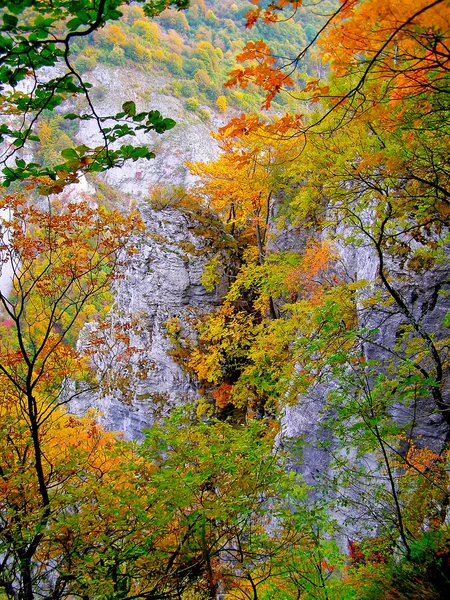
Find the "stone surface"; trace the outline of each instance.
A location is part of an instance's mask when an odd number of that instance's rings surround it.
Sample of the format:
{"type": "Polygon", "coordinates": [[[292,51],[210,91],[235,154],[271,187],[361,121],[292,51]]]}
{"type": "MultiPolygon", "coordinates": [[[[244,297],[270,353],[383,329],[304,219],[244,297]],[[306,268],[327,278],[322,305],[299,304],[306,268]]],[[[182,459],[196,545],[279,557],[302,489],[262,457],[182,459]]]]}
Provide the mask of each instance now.
{"type": "Polygon", "coordinates": [[[182,402],[196,397],[196,384],[168,354],[172,348],[165,325],[169,318],[178,318],[183,327],[182,336],[194,335],[189,323],[199,315],[211,311],[219,300],[216,296],[205,291],[199,280],[208,256],[208,247],[204,239],[192,233],[193,222],[184,214],[172,208],[156,211],[148,205],[143,204],[141,211],[146,231],[137,238],[138,253],[130,260],[114,291],[115,302],[109,318],[120,323],[132,322],[138,326],[132,337],[132,346],[139,349],[130,363],[138,362],[149,367],[148,375],[142,379],[136,378],[131,406],[120,402],[120,393],[101,397],[92,393],[85,393],[70,405],[70,410],[81,413],[92,407],[102,412],[101,421],[110,429],[124,432],[126,438],[142,438],[142,429],[150,425],[155,416],[182,402]],[[185,250],[188,243],[190,251],[185,250]]]}
{"type": "MultiPolygon", "coordinates": [[[[151,188],[158,184],[188,184],[193,180],[184,162],[207,162],[215,159],[218,154],[218,145],[209,132],[225,124],[229,117],[209,110],[212,119],[204,124],[195,112],[189,112],[184,107],[184,99],[175,97],[164,91],[171,81],[163,76],[122,67],[116,68],[98,65],[88,77],[93,86],[92,92],[99,114],[113,114],[120,111],[123,103],[127,100],[135,101],[138,111],[151,109],[160,111],[163,116],[173,118],[177,126],[161,135],[137,133],[135,137],[131,137],[127,142],[136,145],[147,145],[156,152],[156,158],[149,161],[141,159],[134,162],[129,162],[122,168],[111,169],[100,177],[111,186],[138,199],[145,198],[151,188]]],[[[94,145],[101,142],[96,125],[93,121],[83,121],[76,141],[94,145]]]]}
{"type": "MultiPolygon", "coordinates": [[[[377,535],[377,525],[369,508],[375,497],[374,491],[376,482],[389,488],[385,471],[379,468],[377,460],[370,454],[360,457],[356,456],[355,448],[349,446],[339,451],[331,430],[325,426],[325,421],[333,415],[329,412],[324,414],[327,395],[336,387],[332,377],[327,381],[313,386],[307,395],[299,396],[297,404],[285,407],[281,416],[281,427],[277,442],[293,451],[293,468],[302,474],[308,484],[313,486],[331,481],[335,475],[331,466],[333,455],[343,457],[350,472],[358,473],[361,464],[373,478],[368,487],[356,478],[345,491],[344,495],[354,501],[334,512],[333,516],[342,527],[338,541],[343,551],[347,550],[347,541],[371,530],[377,535]],[[328,448],[322,447],[325,440],[328,448]]],[[[442,320],[450,310],[450,289],[448,267],[444,264],[438,264],[433,268],[420,273],[410,271],[396,259],[388,259],[387,270],[394,275],[392,283],[417,321],[436,341],[443,335],[442,320]]],[[[392,420],[401,425],[408,424],[407,431],[417,445],[429,447],[440,453],[449,434],[449,428],[442,414],[437,411],[432,395],[428,392],[407,408],[397,401],[389,409],[392,420]]],[[[393,358],[392,351],[407,320],[394,302],[389,306],[374,305],[368,312],[359,304],[357,312],[360,327],[375,330],[371,341],[362,345],[366,359],[392,363],[393,358]]],[[[379,264],[374,249],[367,244],[362,246],[348,245],[338,241],[335,245],[338,252],[340,267],[347,280],[367,282],[367,290],[382,290],[379,275],[379,264]]],[[[283,250],[298,250],[304,242],[306,231],[291,229],[286,232],[281,231],[273,247],[283,250]]],[[[444,389],[445,402],[450,405],[449,390],[447,385],[444,389]]],[[[339,489],[331,493],[335,499],[339,497],[339,489]]],[[[385,502],[393,502],[388,493],[385,502]]]]}
{"type": "MultiPolygon", "coordinates": [[[[399,267],[398,261],[394,259],[387,263],[387,271],[395,274],[393,284],[414,316],[424,329],[437,339],[442,335],[442,320],[450,309],[450,284],[447,264],[437,264],[434,268],[418,273],[399,267]]],[[[364,344],[364,352],[367,359],[380,360],[392,360],[391,351],[394,347],[398,333],[407,321],[394,302],[390,307],[374,306],[368,311],[359,306],[357,312],[360,327],[379,331],[373,336],[373,343],[364,344]]],[[[369,244],[361,245],[348,245],[337,239],[334,244],[339,256],[339,268],[346,279],[352,281],[365,281],[369,291],[381,290],[378,261],[374,250],[369,244]]],[[[302,398],[297,406],[287,408],[282,418],[282,429],[287,437],[295,438],[305,435],[310,438],[320,421],[320,412],[324,403],[324,397],[334,384],[331,380],[328,387],[319,387],[312,392],[313,398],[302,398]]],[[[436,414],[436,408],[431,397],[426,397],[416,407],[417,411],[415,436],[420,438],[423,444],[429,445],[439,452],[449,429],[441,415],[436,414]]],[[[274,250],[298,250],[304,246],[307,233],[300,228],[290,228],[278,234],[273,245],[274,250]]],[[[393,408],[393,416],[400,422],[410,420],[411,414],[398,406],[393,408]]],[[[444,390],[446,402],[450,404],[449,388],[444,390]]],[[[344,231],[338,230],[337,234],[342,235],[344,231]]],[[[321,236],[326,238],[325,232],[321,236]]]]}
{"type": "MultiPolygon", "coordinates": [[[[128,140],[134,144],[146,144],[155,150],[156,158],[149,161],[140,160],[126,163],[122,168],[115,168],[95,177],[124,194],[123,206],[136,201],[141,202],[141,213],[147,229],[138,241],[139,252],[128,265],[124,275],[114,290],[115,303],[109,318],[113,322],[135,321],[139,330],[132,335],[132,344],[140,350],[135,362],[145,362],[150,368],[147,378],[141,380],[136,378],[136,389],[130,407],[109,394],[103,397],[85,392],[69,405],[73,411],[83,412],[92,406],[102,413],[101,421],[110,429],[124,431],[127,438],[142,438],[142,429],[149,426],[155,415],[184,400],[196,396],[196,384],[168,354],[171,349],[164,323],[171,318],[179,318],[186,330],[183,335],[193,335],[189,322],[198,315],[210,311],[217,301],[215,296],[206,292],[199,281],[207,258],[206,241],[192,233],[194,225],[185,214],[170,208],[154,212],[144,200],[158,184],[187,185],[193,181],[185,165],[185,161],[210,161],[217,157],[219,148],[209,132],[225,124],[230,115],[220,115],[211,110],[211,120],[204,124],[196,114],[184,110],[184,99],[171,96],[163,90],[171,82],[163,76],[122,68],[116,68],[99,65],[87,76],[93,86],[92,91],[99,114],[110,114],[120,110],[124,100],[134,100],[138,110],[154,109],[177,121],[175,128],[161,135],[138,135],[128,140]]],[[[100,142],[95,124],[90,121],[84,121],[78,133],[77,142],[93,144],[100,142]]],[[[96,181],[90,180],[71,187],[66,194],[71,197],[85,193],[93,194],[96,181]]]]}

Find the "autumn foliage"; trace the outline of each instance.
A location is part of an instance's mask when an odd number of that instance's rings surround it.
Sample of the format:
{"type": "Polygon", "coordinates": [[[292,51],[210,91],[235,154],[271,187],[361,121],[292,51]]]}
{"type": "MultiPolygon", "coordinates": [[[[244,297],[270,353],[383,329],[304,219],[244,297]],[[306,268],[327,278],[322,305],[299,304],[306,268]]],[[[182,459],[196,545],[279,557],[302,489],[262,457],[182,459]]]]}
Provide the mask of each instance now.
{"type": "MultiPolygon", "coordinates": [[[[173,315],[163,325],[172,358],[184,367],[198,393],[192,404],[177,407],[149,429],[142,443],[129,442],[99,426],[93,411],[82,417],[67,412],[77,394],[95,391],[130,405],[134,399],[132,383],[145,381],[150,368],[132,342],[144,326],[136,314],[127,323],[105,315],[113,283],[136,250],[132,240],[143,227],[138,214],[109,211],[96,202],[63,202],[59,196],[36,200],[32,181],[45,193],[58,193],[84,170],[104,167],[105,148],[91,149],[82,145],[63,150],[64,165],[48,171],[68,138],[54,139],[53,131],[71,133],[58,115],[40,114],[39,178],[33,181],[20,158],[7,177],[23,181],[23,190],[2,196],[0,252],[3,279],[0,294],[0,596],[13,600],[159,599],[342,600],[438,600],[449,596],[450,576],[448,434],[450,425],[448,307],[449,179],[448,162],[449,4],[443,0],[345,0],[319,3],[323,15],[304,25],[310,7],[290,0],[254,1],[247,7],[245,48],[233,44],[234,22],[226,16],[241,12],[242,3],[214,6],[195,0],[191,12],[163,12],[157,25],[148,23],[141,7],[130,5],[95,34],[96,50],[91,40],[79,39],[77,63],[88,70],[97,59],[119,67],[131,62],[144,70],[157,64],[181,79],[171,83],[170,93],[187,99],[192,118],[206,100],[224,115],[238,102],[251,104],[261,89],[265,112],[235,113],[214,135],[221,151],[215,162],[188,164],[196,183],[188,190],[156,186],[150,201],[153,210],[172,204],[195,222],[196,233],[205,237],[203,285],[214,297],[207,313],[188,323],[173,315]],[[290,31],[298,21],[300,35],[282,47],[277,33],[258,40],[259,31],[290,31]],[[219,65],[238,57],[223,91],[218,86],[219,65]]],[[[131,100],[116,117],[122,124],[107,143],[135,130],[162,129],[172,125],[153,112],[148,119],[131,100]]],[[[130,145],[110,157],[119,162],[150,156],[130,145]]],[[[2,25],[19,36],[14,3],[2,25]]],[[[78,6],[80,22],[67,23],[74,30],[93,19],[78,6]]],[[[146,7],[160,13],[163,1],[146,7]]],[[[8,98],[21,104],[19,91],[8,98]]],[[[18,136],[17,148],[29,140],[18,136]]],[[[46,33],[53,21],[41,24],[46,33]]]]}
{"type": "MultiPolygon", "coordinates": [[[[265,109],[282,93],[298,100],[296,110],[283,116],[244,114],[231,120],[219,133],[224,155],[212,166],[193,166],[200,181],[195,193],[221,214],[225,230],[234,236],[236,244],[217,252],[206,270],[205,283],[211,288],[228,277],[228,290],[223,305],[198,325],[199,341],[188,363],[202,381],[200,412],[241,420],[255,415],[269,419],[289,401],[300,405],[308,415],[312,404],[323,402],[316,418],[322,418],[335,442],[312,441],[330,455],[335,475],[323,474],[323,491],[337,490],[332,509],[360,524],[360,537],[352,542],[353,561],[361,565],[360,572],[350,569],[341,586],[330,583],[331,598],[437,597],[449,587],[446,557],[448,484],[447,446],[417,433],[422,415],[433,414],[445,428],[449,426],[447,334],[448,320],[433,312],[437,303],[447,306],[444,293],[438,291],[431,304],[416,304],[424,289],[421,285],[430,272],[443,285],[448,257],[448,129],[444,122],[448,114],[448,6],[445,2],[377,3],[345,0],[331,10],[321,29],[297,55],[275,58],[267,41],[247,43],[227,84],[232,87],[256,84],[266,93],[265,109]],[[316,77],[300,73],[306,54],[319,51],[327,67],[316,77]],[[276,218],[280,228],[298,228],[296,252],[279,249],[276,218]],[[254,197],[263,182],[267,186],[259,197],[269,199],[256,218],[254,197]],[[414,567],[418,556],[425,557],[426,568],[414,567]],[[373,574],[374,565],[380,565],[385,581],[373,574]],[[395,566],[397,553],[405,557],[395,566]],[[232,209],[243,218],[235,221],[232,209]],[[367,535],[372,527],[378,535],[367,535]]],[[[252,3],[258,6],[247,13],[248,28],[266,20],[274,27],[303,8],[299,2],[252,3]]]]}

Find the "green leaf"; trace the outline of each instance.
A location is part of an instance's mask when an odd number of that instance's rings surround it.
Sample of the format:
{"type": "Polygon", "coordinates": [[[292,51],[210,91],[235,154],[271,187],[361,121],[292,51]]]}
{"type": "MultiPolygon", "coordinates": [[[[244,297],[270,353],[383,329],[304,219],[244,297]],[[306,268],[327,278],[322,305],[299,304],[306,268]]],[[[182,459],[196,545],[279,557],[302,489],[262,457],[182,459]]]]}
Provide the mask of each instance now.
{"type": "Polygon", "coordinates": [[[61,156],[67,160],[78,159],[78,154],[74,148],[67,148],[61,151],[61,156]]]}
{"type": "Polygon", "coordinates": [[[18,15],[22,13],[26,7],[30,7],[32,3],[31,0],[21,0],[23,1],[18,1],[14,3],[10,3],[8,7],[9,10],[13,13],[18,15]]]}
{"type": "Polygon", "coordinates": [[[133,117],[136,115],[136,106],[134,102],[135,101],[127,101],[122,105],[122,109],[126,115],[133,117]]]}
{"type": "Polygon", "coordinates": [[[79,26],[83,24],[83,23],[78,17],[71,19],[67,24],[68,29],[72,31],[76,30],[79,26]]]}
{"type": "Polygon", "coordinates": [[[176,121],[170,118],[165,118],[162,123],[164,124],[165,130],[169,130],[175,127],[176,123],[176,121]]]}
{"type": "Polygon", "coordinates": [[[13,29],[17,26],[18,22],[18,18],[15,16],[8,13],[5,13],[2,17],[3,22],[5,25],[5,29],[13,29]]]}

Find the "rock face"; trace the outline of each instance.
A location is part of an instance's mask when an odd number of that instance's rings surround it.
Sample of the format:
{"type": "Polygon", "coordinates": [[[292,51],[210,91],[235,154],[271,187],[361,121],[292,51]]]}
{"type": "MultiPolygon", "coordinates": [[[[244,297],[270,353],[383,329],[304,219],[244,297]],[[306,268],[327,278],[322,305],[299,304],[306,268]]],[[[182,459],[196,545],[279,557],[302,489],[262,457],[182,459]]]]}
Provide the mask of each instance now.
{"type": "Polygon", "coordinates": [[[211,311],[218,301],[214,294],[207,293],[199,281],[208,257],[208,242],[193,232],[196,223],[180,211],[170,208],[154,211],[147,203],[140,208],[145,230],[136,240],[138,252],[127,265],[123,278],[119,280],[114,291],[115,302],[110,315],[111,321],[117,323],[133,323],[132,346],[137,349],[129,363],[144,364],[150,368],[144,377],[136,377],[130,405],[122,402],[114,395],[108,394],[102,397],[88,392],[71,403],[71,410],[84,413],[88,407],[94,407],[102,413],[101,421],[110,429],[124,432],[126,437],[137,439],[142,438],[142,429],[149,426],[157,415],[186,400],[196,397],[196,385],[169,354],[172,348],[165,323],[171,319],[181,324],[183,336],[193,335],[189,323],[199,315],[211,311]]]}
{"type": "MultiPolygon", "coordinates": [[[[151,190],[159,184],[187,185],[192,181],[184,161],[209,161],[217,158],[218,146],[209,133],[224,124],[229,117],[211,112],[211,120],[204,124],[196,114],[185,110],[182,100],[164,92],[169,80],[163,76],[99,65],[88,77],[99,114],[109,114],[120,110],[124,100],[134,100],[139,110],[151,108],[177,121],[175,128],[161,135],[135,137],[129,140],[134,144],[146,144],[155,150],[156,158],[150,161],[139,160],[96,177],[124,195],[123,203],[141,201],[140,211],[147,230],[137,240],[138,253],[128,265],[113,293],[115,302],[109,318],[112,324],[134,323],[131,344],[138,350],[131,362],[146,364],[149,368],[148,375],[141,379],[135,375],[135,385],[130,404],[118,400],[117,394],[97,395],[86,392],[70,403],[70,409],[80,413],[94,407],[103,415],[100,420],[110,429],[124,432],[126,437],[138,439],[142,437],[142,429],[149,426],[156,415],[185,400],[196,396],[196,385],[169,354],[172,348],[165,324],[169,319],[177,319],[183,326],[182,336],[194,335],[188,324],[199,315],[210,311],[218,301],[214,294],[207,293],[199,281],[208,257],[208,242],[194,233],[195,221],[175,209],[152,210],[145,200],[151,190]]],[[[99,134],[94,122],[82,122],[77,138],[78,143],[95,144],[99,134]]],[[[96,182],[83,182],[74,186],[74,194],[87,191],[94,197],[96,182]]]]}
{"type": "MultiPolygon", "coordinates": [[[[443,318],[450,310],[450,283],[447,264],[437,264],[432,268],[413,272],[396,257],[386,256],[385,270],[391,274],[391,285],[396,289],[410,316],[406,316],[397,303],[373,305],[368,311],[361,306],[357,307],[358,327],[372,332],[361,345],[366,360],[376,361],[382,371],[386,364],[395,366],[394,350],[401,354],[404,350],[405,333],[408,329],[420,339],[411,324],[415,323],[437,343],[443,334],[443,318]],[[403,340],[400,347],[395,350],[399,339],[403,340]]],[[[374,487],[377,479],[387,486],[387,479],[374,455],[357,456],[353,446],[339,450],[332,429],[325,423],[334,414],[325,411],[327,396],[336,389],[336,383],[331,377],[312,386],[308,394],[298,398],[298,404],[284,407],[281,419],[280,444],[286,447],[298,447],[297,440],[302,439],[301,456],[293,456],[293,468],[302,473],[307,483],[313,486],[333,479],[335,475],[332,465],[335,456],[343,457],[349,472],[358,473],[363,461],[366,472],[372,474],[374,487]]],[[[448,420],[438,408],[430,386],[424,393],[423,387],[416,399],[405,402],[394,400],[387,409],[390,421],[405,426],[405,439],[409,435],[418,447],[428,447],[439,453],[448,439],[450,432],[448,420]]],[[[365,283],[366,289],[379,293],[381,299],[388,296],[380,280],[380,265],[374,249],[368,243],[364,246],[348,245],[338,241],[335,245],[343,274],[352,281],[365,283]]],[[[342,535],[338,541],[345,552],[348,539],[358,539],[358,532],[378,531],[372,517],[367,517],[368,498],[355,477],[355,487],[344,492],[355,501],[333,514],[342,527],[342,535]]],[[[279,232],[272,250],[301,250],[304,246],[307,233],[301,228],[279,232]]],[[[450,389],[444,382],[442,399],[446,405],[450,405],[450,389]]],[[[433,364],[430,360],[423,363],[433,376],[433,364]]]]}
{"type": "MultiPolygon", "coordinates": [[[[102,176],[107,184],[127,194],[132,194],[135,199],[141,199],[146,197],[150,188],[158,184],[189,184],[192,179],[185,165],[185,161],[198,162],[207,162],[215,159],[218,154],[218,145],[209,133],[224,125],[228,118],[210,111],[211,121],[203,122],[196,113],[187,111],[184,107],[183,100],[164,91],[170,82],[168,78],[122,67],[116,68],[99,65],[89,74],[88,79],[93,86],[92,92],[99,114],[110,114],[121,109],[123,102],[130,100],[135,102],[138,110],[159,110],[164,117],[170,117],[176,121],[176,126],[162,135],[146,135],[138,133],[128,141],[135,145],[148,145],[156,154],[156,158],[150,161],[141,159],[131,163],[127,163],[124,168],[112,169],[102,176]]],[[[96,125],[92,120],[83,122],[78,134],[78,142],[92,144],[101,143],[96,125]]]]}

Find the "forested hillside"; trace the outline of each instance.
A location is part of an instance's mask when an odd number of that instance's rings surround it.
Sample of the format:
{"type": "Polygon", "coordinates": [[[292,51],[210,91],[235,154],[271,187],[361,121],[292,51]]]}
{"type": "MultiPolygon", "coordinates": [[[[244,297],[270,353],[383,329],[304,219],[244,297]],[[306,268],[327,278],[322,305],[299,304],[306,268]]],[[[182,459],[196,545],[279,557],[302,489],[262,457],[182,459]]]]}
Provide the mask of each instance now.
{"type": "MultiPolygon", "coordinates": [[[[152,21],[147,19],[142,8],[136,5],[124,8],[124,18],[118,22],[103,28],[91,36],[76,43],[74,49],[78,54],[75,63],[80,72],[94,69],[97,63],[121,66],[131,64],[134,69],[173,75],[168,91],[176,97],[184,97],[187,110],[196,111],[202,105],[214,106],[220,111],[225,111],[228,105],[252,111],[257,110],[261,97],[257,86],[250,86],[244,90],[223,88],[228,73],[235,65],[236,56],[248,42],[263,38],[269,41],[275,53],[280,56],[288,56],[296,53],[299,44],[303,45],[313,38],[323,19],[319,15],[307,14],[297,15],[274,28],[260,21],[251,29],[245,27],[245,15],[248,10],[248,2],[216,2],[199,0],[191,3],[188,11],[165,11],[152,21]]],[[[319,68],[319,62],[309,58],[305,69],[312,75],[319,68]]],[[[287,102],[287,97],[277,97],[276,106],[279,111],[287,102]]],[[[202,112],[202,117],[206,119],[208,113],[202,112]]]]}
{"type": "MultiPolygon", "coordinates": [[[[0,600],[242,599],[259,600],[442,600],[450,594],[449,469],[450,409],[449,382],[449,127],[450,7],[447,0],[238,1],[8,0],[1,2],[0,132],[2,172],[0,259],[0,600]],[[214,161],[188,161],[189,185],[173,185],[170,157],[184,155],[167,134],[187,121],[192,129],[221,124],[212,134],[218,149],[214,161]],[[143,195],[151,166],[164,170],[143,195]],[[110,432],[116,422],[131,424],[132,431],[110,432]],[[131,172],[125,187],[113,174],[131,172]],[[121,419],[109,418],[112,405],[121,419]]],[[[207,156],[202,136],[189,138],[193,156],[207,156]]]]}

